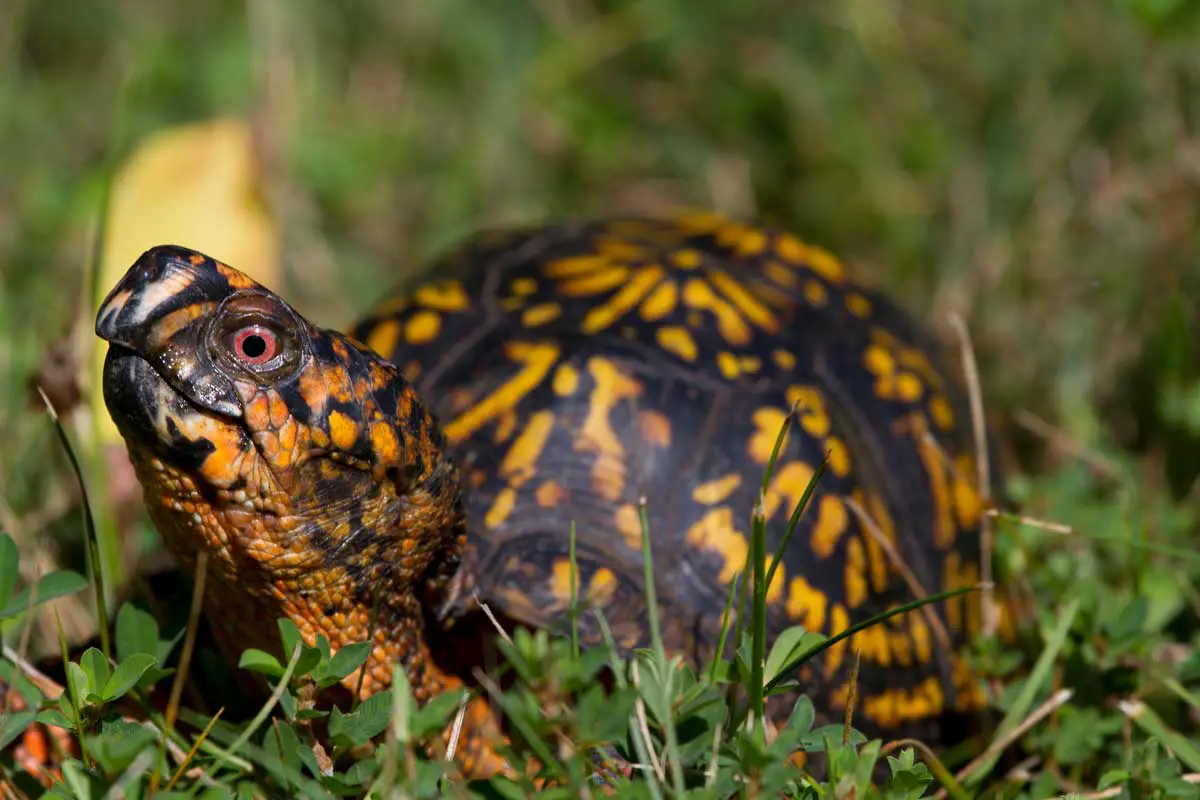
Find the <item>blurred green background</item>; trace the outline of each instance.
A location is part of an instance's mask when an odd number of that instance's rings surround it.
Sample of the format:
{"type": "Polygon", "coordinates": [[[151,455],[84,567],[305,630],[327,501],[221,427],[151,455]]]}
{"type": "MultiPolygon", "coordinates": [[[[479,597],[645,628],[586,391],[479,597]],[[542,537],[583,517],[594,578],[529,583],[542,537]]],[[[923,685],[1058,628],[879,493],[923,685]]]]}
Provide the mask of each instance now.
{"type": "Polygon", "coordinates": [[[34,375],[72,398],[72,359],[87,358],[94,306],[85,279],[108,173],[143,137],[173,124],[237,114],[252,122],[265,171],[265,197],[282,229],[288,297],[321,324],[344,325],[402,275],[478,227],[597,213],[657,211],[695,204],[779,223],[832,250],[939,327],[955,312],[970,325],[989,407],[1010,422],[1005,444],[1026,474],[1059,475],[1015,489],[1036,511],[1078,513],[1120,478],[1145,501],[1186,517],[1172,528],[1194,538],[1200,441],[1200,367],[1196,366],[1200,261],[1200,38],[1195,4],[1179,0],[907,0],[844,0],[828,3],[541,0],[526,3],[234,0],[193,3],[144,0],[7,0],[0,15],[0,497],[1,525],[42,543],[79,541],[74,484],[49,422],[29,393],[34,375]]]}

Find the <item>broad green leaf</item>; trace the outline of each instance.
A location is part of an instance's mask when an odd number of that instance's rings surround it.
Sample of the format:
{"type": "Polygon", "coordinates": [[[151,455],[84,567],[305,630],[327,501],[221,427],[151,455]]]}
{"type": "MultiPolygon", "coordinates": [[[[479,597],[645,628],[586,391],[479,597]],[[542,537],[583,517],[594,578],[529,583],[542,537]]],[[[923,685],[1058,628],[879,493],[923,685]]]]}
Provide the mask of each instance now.
{"type": "Polygon", "coordinates": [[[285,660],[290,660],[292,654],[297,644],[303,644],[303,640],[297,625],[290,619],[285,617],[277,619],[277,624],[279,631],[285,660]]]}
{"type": "Polygon", "coordinates": [[[243,652],[239,661],[239,668],[256,672],[277,678],[283,675],[284,669],[276,657],[264,651],[254,648],[249,648],[243,652]]]}
{"type": "Polygon", "coordinates": [[[769,684],[779,675],[780,671],[802,653],[808,649],[817,645],[825,638],[822,634],[811,632],[801,626],[793,626],[780,633],[766,658],[764,673],[764,681],[769,684]]]}
{"type": "Polygon", "coordinates": [[[154,655],[147,653],[135,653],[119,663],[117,667],[105,684],[103,690],[103,697],[106,702],[114,700],[124,695],[133,687],[147,670],[156,665],[157,660],[154,655]]]}
{"type": "Polygon", "coordinates": [[[385,729],[390,722],[391,704],[391,691],[384,691],[375,694],[365,700],[351,714],[342,714],[338,708],[331,709],[329,720],[329,732],[335,743],[343,746],[364,744],[385,729]]]}
{"type": "Polygon", "coordinates": [[[1133,776],[1129,771],[1121,769],[1114,769],[1106,772],[1102,775],[1098,783],[1097,788],[1100,792],[1112,786],[1127,781],[1133,776]]]}
{"type": "Polygon", "coordinates": [[[326,672],[331,677],[337,680],[344,678],[366,662],[371,650],[371,644],[367,642],[358,642],[341,647],[331,658],[326,672]]]}
{"type": "Polygon", "coordinates": [[[107,681],[111,672],[109,663],[101,651],[91,646],[82,655],[79,662],[88,678],[89,691],[98,694],[107,681]]]}
{"type": "Polygon", "coordinates": [[[125,659],[137,653],[143,653],[158,657],[159,633],[157,622],[152,615],[127,602],[121,607],[116,619],[116,636],[115,640],[118,659],[125,659]]]}
{"type": "Polygon", "coordinates": [[[0,713],[0,752],[3,751],[33,723],[37,715],[35,711],[23,711],[15,713],[0,713]]]}
{"type": "MultiPolygon", "coordinates": [[[[65,569],[43,575],[37,584],[37,594],[34,607],[58,598],[76,593],[88,586],[87,580],[77,573],[65,569]]],[[[30,589],[26,588],[10,598],[8,604],[0,614],[1,619],[15,616],[26,611],[29,605],[30,589]]]]}
{"type": "Polygon", "coordinates": [[[89,681],[89,677],[82,666],[75,662],[68,662],[67,667],[67,682],[74,695],[71,702],[83,703],[87,697],[88,693],[92,691],[89,681]]]}

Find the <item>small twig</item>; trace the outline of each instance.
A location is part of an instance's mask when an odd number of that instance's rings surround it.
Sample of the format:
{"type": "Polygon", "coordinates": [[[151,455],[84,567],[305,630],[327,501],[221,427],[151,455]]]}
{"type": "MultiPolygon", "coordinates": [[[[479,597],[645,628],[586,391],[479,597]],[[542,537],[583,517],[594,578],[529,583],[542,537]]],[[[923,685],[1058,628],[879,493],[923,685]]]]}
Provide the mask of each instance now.
{"type": "Polygon", "coordinates": [[[1065,535],[1073,534],[1076,532],[1073,526],[1065,524],[1041,519],[1025,515],[1011,514],[993,509],[987,509],[984,514],[992,518],[1002,518],[1011,520],[1019,524],[1065,535]]]}
{"type": "Polygon", "coordinates": [[[204,729],[194,742],[191,749],[180,761],[178,768],[166,786],[166,791],[169,792],[173,787],[180,777],[184,774],[187,767],[194,757],[196,753],[208,736],[222,714],[224,707],[218,709],[204,729]]]}
{"type": "Polygon", "coordinates": [[[842,745],[849,746],[851,739],[852,721],[857,699],[857,683],[861,661],[861,649],[856,648],[854,652],[854,658],[847,686],[848,692],[844,717],[843,736],[842,745]]]}
{"type": "MultiPolygon", "coordinates": [[[[644,703],[639,692],[635,702],[635,712],[640,732],[645,744],[651,766],[660,783],[665,782],[666,777],[660,761],[654,748],[650,732],[644,703]]],[[[636,660],[630,662],[632,682],[640,689],[638,666],[636,660]]]]}
{"type": "MultiPolygon", "coordinates": [[[[960,340],[962,362],[967,384],[976,452],[978,491],[984,507],[990,507],[992,503],[990,464],[981,386],[978,369],[969,332],[965,323],[958,314],[950,314],[950,321],[960,340]]],[[[983,635],[989,638],[994,636],[999,624],[999,608],[996,602],[993,581],[993,535],[991,519],[985,515],[980,522],[981,582],[986,585],[981,597],[983,616],[983,635]]]]}
{"type": "MultiPolygon", "coordinates": [[[[862,525],[875,542],[879,545],[893,566],[905,582],[916,599],[925,599],[929,594],[902,556],[871,516],[854,498],[845,497],[842,502],[858,516],[862,525]]],[[[920,611],[943,649],[948,652],[952,649],[949,634],[940,617],[935,612],[931,603],[921,606],[920,611]]]]}
{"type": "Polygon", "coordinates": [[[1111,460],[1091,450],[1068,434],[1027,409],[1017,409],[1012,416],[1014,422],[1045,441],[1053,447],[1066,454],[1086,463],[1107,479],[1114,482],[1120,482],[1122,475],[1119,466],[1111,460]]]}
{"type": "Polygon", "coordinates": [[[8,644],[0,645],[3,655],[21,669],[27,678],[50,700],[55,700],[63,693],[64,687],[42,672],[24,658],[8,644]]]}
{"type": "Polygon", "coordinates": [[[502,627],[488,605],[480,599],[477,593],[472,593],[476,602],[492,624],[500,635],[507,643],[512,644],[512,640],[508,633],[502,627]]]}
{"type": "MultiPolygon", "coordinates": [[[[979,755],[958,772],[954,778],[961,782],[980,764],[992,760],[1027,732],[1067,702],[1073,695],[1073,690],[1064,688],[1054,694],[1005,735],[995,740],[979,755]]],[[[943,797],[945,792],[939,792],[937,797],[943,797]]]]}
{"type": "Polygon", "coordinates": [[[453,761],[461,734],[469,699],[469,694],[465,693],[459,705],[453,725],[450,738],[445,756],[445,761],[453,761]]]}

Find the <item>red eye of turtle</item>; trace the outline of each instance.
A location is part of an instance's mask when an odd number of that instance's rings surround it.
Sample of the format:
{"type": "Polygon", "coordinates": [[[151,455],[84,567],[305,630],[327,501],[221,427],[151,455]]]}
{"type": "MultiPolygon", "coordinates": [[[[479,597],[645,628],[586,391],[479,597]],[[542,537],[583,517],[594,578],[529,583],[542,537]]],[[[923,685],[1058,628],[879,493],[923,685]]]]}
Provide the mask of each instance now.
{"type": "Polygon", "coordinates": [[[276,334],[270,330],[260,325],[249,325],[237,331],[234,336],[233,343],[234,355],[243,363],[254,366],[262,365],[271,361],[277,354],[279,350],[279,340],[276,334]]]}

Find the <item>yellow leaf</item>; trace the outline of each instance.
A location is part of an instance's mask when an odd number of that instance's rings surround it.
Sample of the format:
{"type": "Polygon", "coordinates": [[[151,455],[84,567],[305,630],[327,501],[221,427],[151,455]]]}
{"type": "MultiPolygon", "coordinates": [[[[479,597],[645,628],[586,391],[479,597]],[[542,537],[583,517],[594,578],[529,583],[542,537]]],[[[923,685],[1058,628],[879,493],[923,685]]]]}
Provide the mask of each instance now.
{"type": "MultiPolygon", "coordinates": [[[[280,245],[278,230],[265,204],[261,173],[249,125],[239,118],[222,118],[174,127],[150,136],[140,144],[114,174],[104,231],[97,296],[92,305],[92,311],[141,253],[157,244],[175,244],[195,249],[237,267],[268,287],[281,288],[280,245]]],[[[92,385],[99,436],[104,443],[121,441],[104,407],[99,383],[106,347],[97,342],[93,359],[92,385]]]]}

